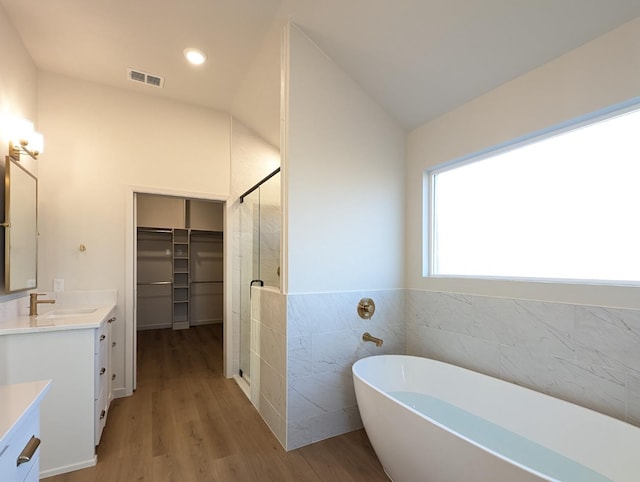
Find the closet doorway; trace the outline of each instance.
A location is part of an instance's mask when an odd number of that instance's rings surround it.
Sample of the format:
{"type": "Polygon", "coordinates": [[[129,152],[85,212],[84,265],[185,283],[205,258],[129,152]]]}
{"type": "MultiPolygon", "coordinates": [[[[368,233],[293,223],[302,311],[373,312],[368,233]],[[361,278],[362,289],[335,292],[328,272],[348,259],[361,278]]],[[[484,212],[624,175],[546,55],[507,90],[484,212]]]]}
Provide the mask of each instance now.
{"type": "Polygon", "coordinates": [[[136,230],[135,297],[136,331],[161,329],[184,330],[197,325],[210,324],[222,324],[224,319],[224,202],[193,199],[165,195],[137,193],[135,207],[136,230]]]}
{"type": "Polygon", "coordinates": [[[223,257],[223,203],[149,194],[138,194],[136,207],[137,231],[137,283],[136,310],[137,330],[172,328],[185,329],[198,324],[223,323],[223,286],[224,280],[223,257]]]}

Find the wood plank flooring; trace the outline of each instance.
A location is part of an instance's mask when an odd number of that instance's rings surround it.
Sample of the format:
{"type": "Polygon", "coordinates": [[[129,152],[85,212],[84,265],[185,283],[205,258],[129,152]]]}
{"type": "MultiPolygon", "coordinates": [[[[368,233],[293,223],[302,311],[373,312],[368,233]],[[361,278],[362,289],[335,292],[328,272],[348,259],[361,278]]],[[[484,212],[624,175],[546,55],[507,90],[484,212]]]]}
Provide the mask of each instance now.
{"type": "Polygon", "coordinates": [[[119,481],[190,482],[223,481],[314,481],[388,481],[363,429],[289,452],[285,452],[257,412],[233,380],[225,379],[222,374],[222,325],[205,325],[179,331],[165,330],[144,331],[138,333],[138,388],[133,396],[114,400],[98,451],[98,464],[93,467],[45,479],[49,482],[119,481]]]}

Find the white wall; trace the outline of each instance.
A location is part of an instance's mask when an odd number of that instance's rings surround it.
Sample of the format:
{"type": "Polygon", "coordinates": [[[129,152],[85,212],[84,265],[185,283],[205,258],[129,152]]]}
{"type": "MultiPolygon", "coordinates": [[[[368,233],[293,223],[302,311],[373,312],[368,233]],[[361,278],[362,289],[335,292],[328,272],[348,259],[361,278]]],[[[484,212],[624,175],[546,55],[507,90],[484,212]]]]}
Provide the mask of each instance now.
{"type": "Polygon", "coordinates": [[[280,70],[281,38],[282,25],[280,21],[276,21],[265,37],[261,47],[239,87],[233,102],[232,108],[233,116],[250,128],[262,138],[277,148],[280,146],[280,100],[281,74],[280,70]]]}
{"type": "Polygon", "coordinates": [[[407,285],[412,288],[462,292],[521,298],[639,308],[640,304],[638,288],[602,286],[423,278],[422,231],[422,202],[423,172],[428,168],[552,126],[640,95],[640,18],[629,23],[569,53],[466,104],[411,132],[408,137],[407,190],[407,285]]]}
{"type": "MultiPolygon", "coordinates": [[[[0,113],[29,120],[35,123],[37,129],[37,70],[20,37],[8,18],[3,8],[0,5],[0,57],[3,62],[3,72],[0,76],[0,113]]],[[[37,175],[37,162],[26,156],[22,156],[21,164],[29,171],[37,175]]],[[[26,296],[26,292],[3,296],[4,290],[4,274],[0,278],[0,299],[10,299],[26,296]]],[[[0,131],[0,154],[4,163],[4,158],[8,153],[8,139],[4,138],[4,133],[0,131]]],[[[0,265],[4,267],[4,241],[0,245],[0,265]]],[[[4,228],[0,232],[0,236],[4,237],[4,228]]],[[[0,218],[4,220],[4,213],[1,213],[0,218]]],[[[0,195],[5,195],[3,190],[0,195]]]]}
{"type": "Polygon", "coordinates": [[[350,368],[354,361],[364,356],[384,352],[403,352],[405,336],[401,290],[404,272],[404,189],[405,135],[399,125],[329,58],[293,24],[285,32],[285,90],[283,151],[283,178],[285,205],[285,245],[287,309],[286,346],[281,349],[287,353],[287,448],[291,449],[358,428],[361,424],[356,405],[350,368]],[[361,320],[357,314],[358,299],[371,296],[379,307],[373,320],[361,320]],[[364,330],[385,338],[384,351],[361,340],[364,330]]]}
{"type": "Polygon", "coordinates": [[[289,28],[287,79],[288,104],[285,108],[286,128],[283,158],[285,201],[285,246],[287,269],[285,292],[294,293],[396,288],[403,285],[405,135],[400,126],[349,77],[295,26],[289,28]]]}
{"type": "Polygon", "coordinates": [[[145,186],[152,192],[201,194],[204,199],[216,196],[223,198],[229,195],[230,163],[230,116],[210,109],[142,95],[48,73],[41,73],[38,82],[38,94],[40,126],[47,143],[46,150],[39,167],[40,210],[39,215],[40,244],[39,249],[39,289],[50,289],[54,278],[64,278],[66,290],[118,289],[118,321],[114,327],[114,338],[117,343],[114,366],[117,377],[116,392],[122,389],[126,374],[130,377],[131,367],[125,367],[125,333],[131,333],[132,319],[125,320],[125,235],[127,219],[132,219],[132,213],[127,212],[131,186],[145,186]],[[86,245],[87,251],[79,252],[79,244],[86,245]]]}
{"type": "MultiPolygon", "coordinates": [[[[34,63],[22,42],[21,38],[10,21],[4,9],[0,5],[0,57],[3,63],[3,73],[0,77],[0,112],[28,119],[35,123],[37,122],[37,71],[34,63]]],[[[3,149],[7,148],[3,140],[3,149]]]]}

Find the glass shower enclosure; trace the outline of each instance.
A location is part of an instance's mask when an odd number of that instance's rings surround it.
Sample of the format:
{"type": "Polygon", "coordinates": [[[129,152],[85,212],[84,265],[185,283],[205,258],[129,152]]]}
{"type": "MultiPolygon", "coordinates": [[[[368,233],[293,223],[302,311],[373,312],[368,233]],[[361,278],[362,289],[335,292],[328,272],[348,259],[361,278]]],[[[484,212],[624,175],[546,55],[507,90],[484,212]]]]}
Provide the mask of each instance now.
{"type": "Polygon", "coordinates": [[[240,197],[240,353],[239,360],[240,376],[250,384],[251,370],[250,362],[251,356],[251,285],[280,288],[280,250],[281,210],[280,169],[278,168],[240,197]]]}

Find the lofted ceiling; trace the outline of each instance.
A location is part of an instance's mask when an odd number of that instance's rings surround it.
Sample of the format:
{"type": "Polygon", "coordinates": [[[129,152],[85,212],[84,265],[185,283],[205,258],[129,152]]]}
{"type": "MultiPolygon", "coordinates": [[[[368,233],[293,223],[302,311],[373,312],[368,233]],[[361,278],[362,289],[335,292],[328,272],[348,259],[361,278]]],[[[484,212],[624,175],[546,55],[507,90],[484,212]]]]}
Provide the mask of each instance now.
{"type": "Polygon", "coordinates": [[[640,0],[129,0],[0,0],[39,69],[231,112],[277,145],[275,129],[259,125],[270,122],[279,126],[279,53],[279,29],[291,18],[408,131],[640,15],[640,0]],[[126,78],[127,67],[165,77],[164,89],[135,84],[126,78]],[[188,65],[181,54],[186,47],[197,47],[208,53],[209,61],[199,68],[188,65]],[[241,107],[244,95],[252,99],[252,105],[241,107]],[[265,111],[252,119],[252,109],[265,111]]]}

